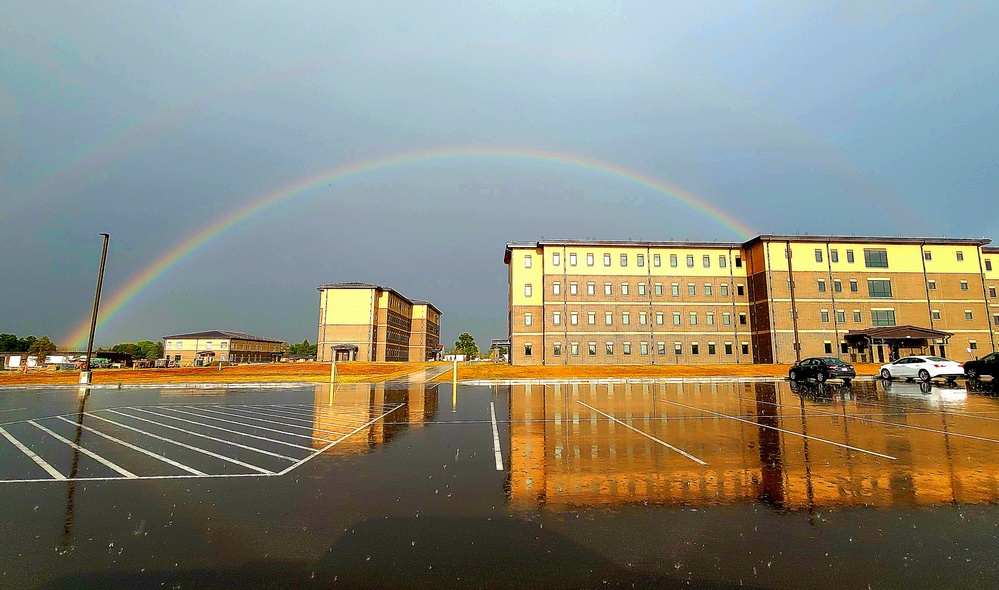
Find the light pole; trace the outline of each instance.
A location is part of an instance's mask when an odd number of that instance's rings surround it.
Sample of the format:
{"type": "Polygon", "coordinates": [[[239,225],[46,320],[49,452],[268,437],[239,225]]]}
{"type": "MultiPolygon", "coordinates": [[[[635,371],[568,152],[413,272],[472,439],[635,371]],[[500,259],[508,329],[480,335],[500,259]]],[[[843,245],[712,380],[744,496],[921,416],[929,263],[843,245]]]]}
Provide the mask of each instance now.
{"type": "Polygon", "coordinates": [[[79,384],[89,384],[91,381],[91,358],[93,350],[93,344],[97,321],[102,284],[108,246],[109,240],[109,234],[105,233],[98,234],[103,236],[103,246],[93,310],[86,357],[84,368],[80,375],[79,384]]]}

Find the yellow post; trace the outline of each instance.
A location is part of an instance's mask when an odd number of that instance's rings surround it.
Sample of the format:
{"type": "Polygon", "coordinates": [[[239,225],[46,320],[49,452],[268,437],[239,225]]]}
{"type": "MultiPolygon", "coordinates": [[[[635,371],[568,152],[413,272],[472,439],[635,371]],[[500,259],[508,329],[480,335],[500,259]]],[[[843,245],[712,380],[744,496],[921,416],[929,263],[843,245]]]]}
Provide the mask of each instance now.
{"type": "Polygon", "coordinates": [[[456,412],[457,398],[457,360],[453,360],[453,367],[452,394],[452,412],[456,412]]]}
{"type": "Polygon", "coordinates": [[[331,366],[330,381],[331,385],[335,383],[338,377],[337,372],[336,363],[335,359],[331,361],[331,366]]]}

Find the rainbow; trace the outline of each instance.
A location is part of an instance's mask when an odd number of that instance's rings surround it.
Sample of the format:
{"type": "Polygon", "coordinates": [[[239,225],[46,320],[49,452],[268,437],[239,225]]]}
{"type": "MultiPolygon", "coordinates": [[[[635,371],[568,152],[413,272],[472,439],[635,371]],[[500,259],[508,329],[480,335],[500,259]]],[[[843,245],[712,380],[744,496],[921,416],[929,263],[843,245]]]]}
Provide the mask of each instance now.
{"type": "MultiPolygon", "coordinates": [[[[162,255],[135,275],[112,295],[102,307],[98,326],[104,326],[134,298],[177,264],[226,231],[245,220],[289,199],[330,183],[368,172],[379,171],[401,165],[446,160],[477,159],[477,158],[522,160],[550,163],[573,167],[608,175],[652,190],[700,212],[742,238],[747,240],[756,233],[741,221],[714,205],[678,187],[639,171],[588,157],[559,152],[528,148],[506,147],[464,146],[416,150],[346,164],[327,169],[260,196],[241,208],[205,226],[162,255]]],[[[83,318],[63,340],[67,346],[79,348],[86,345],[89,334],[90,316],[83,318]]]]}

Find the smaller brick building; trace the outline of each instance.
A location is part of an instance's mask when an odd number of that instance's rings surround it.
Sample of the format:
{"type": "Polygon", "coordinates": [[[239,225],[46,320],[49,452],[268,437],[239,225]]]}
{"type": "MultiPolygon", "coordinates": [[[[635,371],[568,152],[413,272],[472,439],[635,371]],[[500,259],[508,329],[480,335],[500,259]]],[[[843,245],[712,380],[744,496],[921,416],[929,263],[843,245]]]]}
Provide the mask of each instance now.
{"type": "Polygon", "coordinates": [[[238,332],[215,330],[164,336],[164,358],[183,366],[191,366],[206,365],[221,362],[244,363],[262,363],[277,362],[281,356],[282,341],[238,332]]]}

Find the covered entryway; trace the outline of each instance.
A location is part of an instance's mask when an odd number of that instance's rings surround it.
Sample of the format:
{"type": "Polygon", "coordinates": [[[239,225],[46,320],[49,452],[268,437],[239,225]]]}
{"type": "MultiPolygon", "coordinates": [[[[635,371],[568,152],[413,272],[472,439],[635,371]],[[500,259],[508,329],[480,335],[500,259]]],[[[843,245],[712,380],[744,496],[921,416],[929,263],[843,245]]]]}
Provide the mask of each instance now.
{"type": "Polygon", "coordinates": [[[335,362],[356,361],[359,348],[357,345],[349,344],[336,344],[331,347],[333,352],[333,358],[335,362]]]}
{"type": "Polygon", "coordinates": [[[214,360],[216,353],[210,350],[203,351],[197,351],[194,361],[195,366],[207,366],[212,364],[214,360]]]}
{"type": "Polygon", "coordinates": [[[884,326],[849,331],[844,336],[852,362],[873,363],[882,363],[894,361],[904,356],[917,355],[946,355],[946,346],[953,333],[910,325],[884,326]]]}

